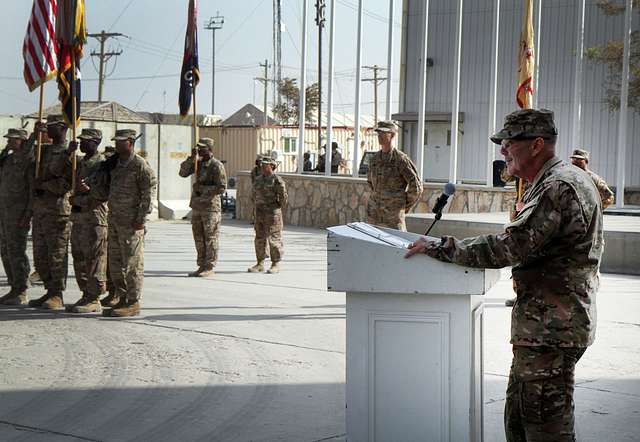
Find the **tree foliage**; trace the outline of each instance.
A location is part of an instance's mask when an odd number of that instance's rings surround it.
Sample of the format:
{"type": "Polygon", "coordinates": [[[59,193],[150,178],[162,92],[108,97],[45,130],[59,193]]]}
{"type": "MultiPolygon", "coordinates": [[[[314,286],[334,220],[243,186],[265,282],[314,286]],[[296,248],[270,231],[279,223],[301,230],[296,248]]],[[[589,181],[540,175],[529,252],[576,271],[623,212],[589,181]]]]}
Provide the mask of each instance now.
{"type": "MultiPolygon", "coordinates": [[[[272,111],[276,119],[283,124],[291,125],[292,124],[299,124],[299,98],[300,90],[297,84],[297,80],[292,78],[284,78],[277,87],[282,98],[282,103],[273,107],[272,111]]],[[[315,120],[315,115],[318,109],[319,97],[319,88],[317,82],[306,87],[305,110],[306,122],[311,122],[315,120]]]]}
{"type": "MultiPolygon", "coordinates": [[[[620,106],[620,100],[623,54],[623,40],[612,40],[601,45],[585,49],[585,57],[595,63],[604,65],[607,69],[607,76],[604,82],[606,93],[606,102],[610,110],[617,110],[620,106]]],[[[628,106],[640,114],[640,32],[634,30],[631,35],[629,83],[629,95],[628,106]]],[[[613,0],[598,0],[597,5],[606,15],[612,16],[624,14],[626,8],[624,2],[613,0]]],[[[637,12],[640,5],[640,0],[634,0],[633,7],[637,12]]]]}

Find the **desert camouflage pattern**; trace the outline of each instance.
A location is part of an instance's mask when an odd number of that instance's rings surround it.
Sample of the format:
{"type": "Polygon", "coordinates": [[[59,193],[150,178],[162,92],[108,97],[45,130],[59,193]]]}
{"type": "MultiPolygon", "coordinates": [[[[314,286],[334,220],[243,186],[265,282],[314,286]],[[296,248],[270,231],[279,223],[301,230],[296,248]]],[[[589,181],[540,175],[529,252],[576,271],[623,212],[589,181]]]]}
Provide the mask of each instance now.
{"type": "Polygon", "coordinates": [[[498,268],[513,266],[512,273],[517,292],[517,297],[512,313],[511,340],[512,345],[563,347],[585,347],[593,344],[596,327],[596,310],[595,297],[599,287],[599,267],[603,249],[602,215],[600,199],[589,175],[555,157],[544,165],[523,197],[524,206],[513,222],[507,225],[503,234],[486,235],[460,240],[443,236],[441,244],[435,243],[426,249],[427,254],[443,261],[479,268],[498,268]]]}
{"type": "Polygon", "coordinates": [[[65,290],[68,270],[68,247],[71,227],[69,218],[71,210],[69,198],[71,189],[71,172],[62,166],[67,155],[66,146],[62,144],[42,144],[40,178],[35,180],[34,188],[33,217],[33,251],[35,268],[41,278],[46,289],[51,292],[59,294],[65,290]]]}
{"type": "Polygon", "coordinates": [[[254,225],[255,233],[255,239],[254,243],[257,261],[261,262],[265,260],[269,255],[273,264],[281,260],[284,252],[283,247],[282,235],[283,225],[282,208],[286,205],[288,197],[284,180],[275,173],[269,177],[261,175],[257,176],[253,184],[253,193],[255,212],[255,221],[254,225]]]}
{"type": "MultiPolygon", "coordinates": [[[[227,179],[224,165],[214,157],[207,161],[200,161],[198,167],[198,175],[193,185],[190,203],[192,209],[192,231],[197,253],[197,264],[199,268],[210,270],[217,264],[219,245],[219,234],[221,218],[221,200],[220,195],[226,191],[227,179]]],[[[188,158],[181,164],[179,174],[182,178],[190,176],[194,173],[194,158],[188,158]]]]}
{"type": "Polygon", "coordinates": [[[126,225],[130,226],[135,223],[144,223],[153,209],[152,200],[156,192],[157,181],[153,170],[143,158],[135,154],[125,162],[118,160],[115,168],[111,171],[108,201],[109,218],[109,224],[126,225]]]}
{"type": "Polygon", "coordinates": [[[501,144],[502,140],[508,139],[529,138],[538,138],[536,137],[548,138],[558,134],[554,121],[554,113],[546,109],[521,109],[508,114],[505,118],[503,128],[490,137],[491,141],[497,144],[501,144]]]}
{"type": "MultiPolygon", "coordinates": [[[[105,290],[107,259],[107,239],[108,235],[107,220],[108,212],[106,200],[100,200],[90,193],[82,193],[78,188],[72,198],[71,229],[71,247],[75,277],[81,292],[91,299],[97,299],[105,290]]],[[[102,154],[97,153],[91,157],[84,156],[77,161],[76,183],[82,180],[90,180],[98,171],[105,158],[102,154]]],[[[71,168],[71,159],[67,158],[66,167],[71,168]]]]}
{"type": "Polygon", "coordinates": [[[614,194],[612,190],[608,186],[605,180],[591,170],[587,170],[587,172],[593,181],[597,189],[601,199],[602,205],[602,210],[606,209],[609,206],[614,203],[614,194]]]}
{"type": "Polygon", "coordinates": [[[15,152],[4,149],[0,154],[0,254],[8,282],[13,292],[20,293],[27,289],[30,270],[29,259],[26,252],[27,248],[27,236],[32,215],[34,170],[35,164],[32,152],[26,145],[22,150],[15,152]]]}
{"type": "Polygon", "coordinates": [[[507,442],[544,442],[548,441],[569,442],[575,441],[574,422],[574,404],[573,397],[575,380],[574,375],[576,363],[585,352],[586,348],[514,346],[512,362],[506,396],[504,419],[506,438],[507,442]]]}
{"type": "Polygon", "coordinates": [[[414,165],[407,155],[394,148],[388,154],[380,151],[372,157],[369,167],[367,178],[370,188],[370,193],[367,205],[367,223],[406,231],[405,214],[416,204],[423,190],[420,178],[414,165]]]}

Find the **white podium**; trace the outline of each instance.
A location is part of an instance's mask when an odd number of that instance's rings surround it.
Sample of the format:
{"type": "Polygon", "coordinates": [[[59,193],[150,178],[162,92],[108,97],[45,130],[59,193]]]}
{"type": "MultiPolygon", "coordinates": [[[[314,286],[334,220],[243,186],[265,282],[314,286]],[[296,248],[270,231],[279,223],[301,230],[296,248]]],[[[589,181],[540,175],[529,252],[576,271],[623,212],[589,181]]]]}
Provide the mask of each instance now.
{"type": "Polygon", "coordinates": [[[328,290],[346,292],[346,418],[347,440],[351,442],[371,441],[386,442],[449,441],[453,442],[482,441],[482,296],[499,278],[499,271],[468,268],[440,262],[425,255],[405,259],[406,245],[420,236],[391,229],[374,228],[362,222],[328,228],[328,290]]]}

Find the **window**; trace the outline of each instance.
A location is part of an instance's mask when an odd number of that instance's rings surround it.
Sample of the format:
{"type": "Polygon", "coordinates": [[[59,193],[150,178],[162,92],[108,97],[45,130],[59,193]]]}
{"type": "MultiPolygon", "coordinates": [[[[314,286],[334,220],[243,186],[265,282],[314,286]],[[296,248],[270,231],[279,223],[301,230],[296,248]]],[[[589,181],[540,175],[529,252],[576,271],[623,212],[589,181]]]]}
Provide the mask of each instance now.
{"type": "Polygon", "coordinates": [[[289,137],[284,137],[283,140],[283,153],[286,154],[296,154],[297,152],[297,142],[298,142],[297,138],[289,137]]]}

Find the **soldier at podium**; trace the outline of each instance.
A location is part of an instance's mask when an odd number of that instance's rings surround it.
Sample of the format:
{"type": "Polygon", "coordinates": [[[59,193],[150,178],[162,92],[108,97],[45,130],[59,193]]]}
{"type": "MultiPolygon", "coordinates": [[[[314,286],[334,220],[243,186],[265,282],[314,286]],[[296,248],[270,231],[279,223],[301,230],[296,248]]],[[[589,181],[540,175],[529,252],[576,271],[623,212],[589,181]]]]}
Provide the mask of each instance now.
{"type": "Polygon", "coordinates": [[[603,247],[601,200],[592,180],[581,171],[558,158],[555,149],[557,134],[552,112],[547,110],[522,109],[510,114],[505,118],[504,128],[490,138],[495,143],[500,145],[510,175],[524,178],[530,185],[523,198],[524,207],[501,234],[480,236],[461,240],[445,236],[439,242],[423,238],[409,245],[408,257],[417,253],[424,253],[439,260],[477,268],[499,268],[511,266],[517,297],[512,311],[511,340],[513,356],[507,391],[504,418],[507,441],[575,441],[573,402],[575,365],[595,338],[596,318],[595,296],[599,286],[599,268],[603,247]]]}

